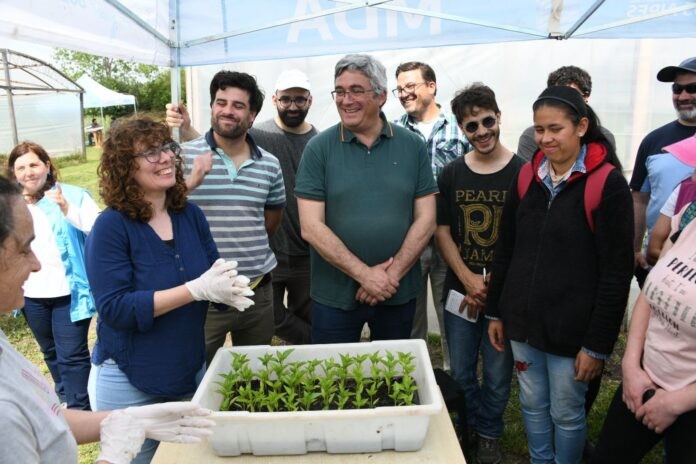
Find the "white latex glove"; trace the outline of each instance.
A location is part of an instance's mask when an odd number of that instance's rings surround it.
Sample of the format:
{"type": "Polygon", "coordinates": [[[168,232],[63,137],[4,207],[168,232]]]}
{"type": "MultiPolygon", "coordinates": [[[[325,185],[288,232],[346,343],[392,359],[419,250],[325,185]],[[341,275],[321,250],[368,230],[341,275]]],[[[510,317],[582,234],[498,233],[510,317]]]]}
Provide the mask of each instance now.
{"type": "Polygon", "coordinates": [[[98,459],[110,462],[114,464],[129,463],[140,450],[145,438],[176,443],[199,443],[201,438],[212,434],[211,428],[216,423],[203,417],[211,414],[211,411],[190,402],[170,402],[130,408],[114,411],[101,422],[101,452],[98,459]]]}
{"type": "Polygon", "coordinates": [[[255,303],[250,298],[246,298],[254,295],[254,291],[249,288],[250,279],[245,276],[239,275],[234,278],[233,282],[232,291],[235,295],[231,300],[229,304],[231,306],[242,312],[255,303]]]}
{"type": "Polygon", "coordinates": [[[236,270],[237,265],[237,261],[227,261],[220,258],[213,263],[210,269],[197,278],[185,283],[186,286],[195,300],[200,301],[207,301],[228,304],[229,298],[236,294],[232,292],[233,284],[233,279],[238,275],[236,270]]]}
{"type": "Polygon", "coordinates": [[[155,440],[176,443],[199,443],[201,438],[213,434],[210,428],[216,424],[211,420],[202,417],[209,416],[212,412],[191,402],[169,402],[136,407],[125,408],[124,412],[138,421],[144,429],[146,437],[155,440]]]}
{"type": "Polygon", "coordinates": [[[100,429],[100,443],[101,451],[96,461],[105,461],[114,464],[129,464],[140,450],[145,439],[145,430],[136,418],[126,414],[124,410],[116,410],[111,413],[101,422],[100,429]]]}

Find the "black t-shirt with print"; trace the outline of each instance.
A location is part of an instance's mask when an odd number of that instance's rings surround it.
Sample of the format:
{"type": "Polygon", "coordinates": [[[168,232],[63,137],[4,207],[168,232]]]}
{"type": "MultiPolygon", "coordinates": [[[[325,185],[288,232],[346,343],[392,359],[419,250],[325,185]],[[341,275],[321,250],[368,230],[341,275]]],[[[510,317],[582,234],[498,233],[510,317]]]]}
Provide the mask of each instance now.
{"type": "MultiPolygon", "coordinates": [[[[437,225],[449,225],[452,239],[459,249],[460,255],[468,268],[474,273],[481,274],[485,266],[489,271],[493,260],[495,244],[499,236],[500,221],[505,200],[518,171],[525,161],[517,156],[513,156],[509,163],[499,171],[489,174],[480,174],[473,171],[466,164],[464,156],[448,164],[438,178],[439,194],[437,200],[437,225]]],[[[465,295],[464,286],[449,267],[444,282],[443,301],[451,288],[465,295]]]]}

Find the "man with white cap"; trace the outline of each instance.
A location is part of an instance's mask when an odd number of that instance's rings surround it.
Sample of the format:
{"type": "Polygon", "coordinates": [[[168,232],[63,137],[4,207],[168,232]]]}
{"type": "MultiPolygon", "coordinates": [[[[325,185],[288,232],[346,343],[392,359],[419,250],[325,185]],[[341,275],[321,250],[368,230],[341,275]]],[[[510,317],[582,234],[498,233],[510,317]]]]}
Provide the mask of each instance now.
{"type": "MultiPolygon", "coordinates": [[[[294,195],[295,177],[302,153],[307,142],[317,134],[317,129],[305,120],[312,103],[311,88],[308,77],[301,70],[291,69],[282,72],[277,78],[272,101],[278,112],[275,116],[250,128],[249,132],[258,145],[278,158],[283,175],[287,202],[280,228],[270,238],[270,244],[278,263],[272,274],[275,335],[293,344],[305,344],[310,342],[311,330],[311,314],[309,248],[308,243],[301,237],[297,202],[294,195]],[[287,307],[283,300],[287,290],[287,307]]],[[[182,140],[188,140],[199,136],[192,124],[185,107],[167,104],[167,124],[171,127],[179,127],[182,140]]]]}
{"type": "Polygon", "coordinates": [[[635,228],[634,243],[636,275],[641,288],[649,267],[647,262],[643,245],[643,239],[647,228],[648,234],[658,217],[660,209],[678,183],[691,173],[689,167],[673,157],[658,156],[665,153],[662,148],[696,134],[696,55],[683,61],[677,66],[668,66],[658,71],[657,80],[663,82],[672,82],[672,101],[678,118],[652,131],[644,138],[639,147],[630,184],[633,197],[635,228]]]}
{"type": "Polygon", "coordinates": [[[306,75],[301,70],[291,69],[281,73],[277,79],[272,101],[278,113],[271,119],[260,123],[252,128],[250,132],[259,145],[277,157],[280,162],[285,184],[286,198],[286,207],[281,226],[269,241],[279,263],[272,273],[275,325],[275,335],[293,344],[305,344],[310,342],[311,330],[310,268],[309,245],[301,236],[297,201],[294,194],[296,174],[304,148],[308,141],[317,134],[317,129],[305,120],[312,103],[310,83],[306,75]],[[287,290],[287,306],[283,302],[287,290]]]}

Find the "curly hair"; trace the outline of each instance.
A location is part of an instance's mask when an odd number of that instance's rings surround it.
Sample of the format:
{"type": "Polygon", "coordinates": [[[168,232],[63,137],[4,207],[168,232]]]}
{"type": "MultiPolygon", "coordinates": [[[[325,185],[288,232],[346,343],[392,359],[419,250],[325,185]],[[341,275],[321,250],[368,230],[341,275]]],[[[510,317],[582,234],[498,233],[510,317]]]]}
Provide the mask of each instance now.
{"type": "MultiPolygon", "coordinates": [[[[132,219],[148,222],[152,218],[153,212],[151,203],[145,199],[144,193],[133,177],[138,168],[135,151],[144,147],[158,148],[172,141],[168,127],[164,124],[145,117],[120,121],[116,127],[112,127],[103,145],[103,152],[98,169],[100,194],[106,205],[125,214],[132,219]]],[[[176,158],[176,184],[167,190],[166,195],[165,206],[179,212],[185,207],[187,190],[184,180],[182,159],[176,158]]]]}
{"type": "Polygon", "coordinates": [[[561,67],[550,73],[547,80],[547,87],[564,85],[569,86],[572,84],[576,85],[579,89],[583,97],[587,98],[590,96],[592,89],[592,82],[591,77],[588,72],[581,68],[572,65],[561,67]]]}
{"type": "Polygon", "coordinates": [[[456,118],[458,124],[461,124],[465,117],[470,114],[473,108],[477,107],[482,109],[491,110],[496,113],[501,113],[496,100],[494,91],[487,86],[480,82],[475,82],[458,91],[455,96],[451,101],[451,109],[456,118]]]}
{"type": "Polygon", "coordinates": [[[58,168],[51,161],[50,157],[44,148],[38,144],[30,141],[23,141],[13,148],[8,158],[6,174],[9,179],[18,182],[14,173],[14,166],[17,159],[26,154],[32,152],[36,154],[40,161],[49,167],[49,170],[46,181],[41,190],[34,195],[34,200],[38,201],[43,197],[45,192],[51,189],[57,183],[59,176],[58,168]]]}

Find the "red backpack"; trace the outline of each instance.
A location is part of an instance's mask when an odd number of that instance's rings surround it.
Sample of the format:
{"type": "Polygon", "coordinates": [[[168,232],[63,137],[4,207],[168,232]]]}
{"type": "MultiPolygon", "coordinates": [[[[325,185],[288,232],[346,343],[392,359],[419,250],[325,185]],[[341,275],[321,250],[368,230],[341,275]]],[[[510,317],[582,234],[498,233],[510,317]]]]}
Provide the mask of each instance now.
{"type": "MultiPolygon", "coordinates": [[[[593,214],[599,206],[605,182],[610,172],[616,168],[612,164],[605,162],[600,167],[589,174],[585,185],[584,196],[585,215],[591,230],[594,234],[595,228],[593,214]]],[[[528,162],[522,166],[519,172],[517,185],[518,195],[520,200],[524,197],[533,179],[533,170],[532,163],[528,162]]]]}

